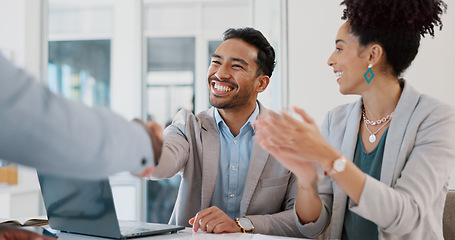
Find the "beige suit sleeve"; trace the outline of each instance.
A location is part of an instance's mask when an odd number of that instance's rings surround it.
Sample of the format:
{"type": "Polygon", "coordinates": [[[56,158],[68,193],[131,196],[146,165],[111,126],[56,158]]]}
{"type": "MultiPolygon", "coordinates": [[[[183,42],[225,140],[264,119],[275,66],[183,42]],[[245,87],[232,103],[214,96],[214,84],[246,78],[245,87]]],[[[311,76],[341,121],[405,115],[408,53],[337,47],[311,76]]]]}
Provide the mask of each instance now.
{"type": "Polygon", "coordinates": [[[188,131],[193,131],[198,128],[189,128],[188,125],[194,123],[194,115],[190,111],[182,110],[174,117],[172,124],[164,130],[163,147],[161,156],[153,174],[149,177],[153,180],[168,178],[172,177],[176,174],[184,170],[187,162],[190,156],[190,144],[187,139],[193,137],[195,133],[188,133],[188,131]]]}

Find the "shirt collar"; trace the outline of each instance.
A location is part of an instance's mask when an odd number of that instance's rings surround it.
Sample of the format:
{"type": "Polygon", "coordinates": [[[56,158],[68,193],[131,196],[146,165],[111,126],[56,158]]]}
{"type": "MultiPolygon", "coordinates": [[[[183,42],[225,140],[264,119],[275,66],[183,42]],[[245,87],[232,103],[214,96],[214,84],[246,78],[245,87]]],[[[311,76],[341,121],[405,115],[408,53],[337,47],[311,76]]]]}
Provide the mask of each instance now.
{"type": "MultiPolygon", "coordinates": [[[[241,129],[243,129],[249,123],[254,130],[254,124],[259,114],[259,106],[257,102],[256,103],[255,109],[241,129]]],[[[224,120],[219,113],[217,108],[214,109],[215,114],[214,115],[217,127],[219,131],[220,133],[221,131],[221,123],[227,127],[226,122],[225,124],[224,120]]]]}

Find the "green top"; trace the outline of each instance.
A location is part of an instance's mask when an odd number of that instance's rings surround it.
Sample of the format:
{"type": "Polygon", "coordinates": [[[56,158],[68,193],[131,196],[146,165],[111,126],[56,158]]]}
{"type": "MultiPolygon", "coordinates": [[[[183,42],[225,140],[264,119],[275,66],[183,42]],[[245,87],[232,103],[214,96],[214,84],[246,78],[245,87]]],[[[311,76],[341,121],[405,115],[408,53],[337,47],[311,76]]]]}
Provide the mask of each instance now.
{"type": "MultiPolygon", "coordinates": [[[[388,128],[387,128],[380,140],[378,144],[373,151],[366,153],[359,132],[354,158],[354,164],[367,174],[376,179],[380,179],[383,156],[386,139],[388,128]]],[[[378,239],[378,228],[376,224],[350,211],[347,206],[345,215],[343,233],[342,239],[347,239],[352,240],[359,239],[363,240],[366,239],[373,240],[378,239]]]]}

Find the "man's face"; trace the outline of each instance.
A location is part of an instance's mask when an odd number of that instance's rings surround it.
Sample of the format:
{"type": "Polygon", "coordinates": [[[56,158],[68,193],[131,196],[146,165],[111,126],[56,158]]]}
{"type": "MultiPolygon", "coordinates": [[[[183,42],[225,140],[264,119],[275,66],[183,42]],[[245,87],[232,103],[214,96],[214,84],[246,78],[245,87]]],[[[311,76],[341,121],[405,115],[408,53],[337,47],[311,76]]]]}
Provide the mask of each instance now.
{"type": "Polygon", "coordinates": [[[212,106],[222,109],[236,108],[251,104],[255,104],[258,92],[262,92],[266,88],[260,85],[258,78],[265,75],[256,76],[258,67],[256,61],[258,50],[253,46],[239,39],[228,39],[221,44],[212,56],[210,65],[208,71],[208,85],[210,93],[210,102],[212,106]]]}

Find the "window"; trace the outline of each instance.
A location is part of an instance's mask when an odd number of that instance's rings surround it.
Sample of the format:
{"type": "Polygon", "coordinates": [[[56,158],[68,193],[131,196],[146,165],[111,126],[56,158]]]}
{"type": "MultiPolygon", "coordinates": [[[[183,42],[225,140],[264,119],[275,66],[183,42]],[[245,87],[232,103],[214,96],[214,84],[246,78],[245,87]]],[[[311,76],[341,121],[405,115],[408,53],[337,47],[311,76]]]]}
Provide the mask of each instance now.
{"type": "Polygon", "coordinates": [[[47,35],[48,45],[48,62],[47,71],[48,85],[51,90],[64,96],[70,99],[81,101],[90,106],[96,106],[109,107],[111,100],[110,92],[111,84],[111,41],[114,28],[114,1],[110,0],[93,1],[83,0],[49,0],[47,5],[48,9],[47,23],[48,37],[47,35]]]}
{"type": "Polygon", "coordinates": [[[148,100],[147,103],[148,117],[156,121],[164,126],[168,125],[177,112],[183,108],[193,111],[194,107],[194,89],[195,67],[195,37],[170,37],[168,38],[147,38],[147,68],[146,83],[148,100]]]}
{"type": "Polygon", "coordinates": [[[53,91],[73,100],[78,100],[90,106],[98,106],[109,107],[110,69],[110,40],[86,40],[82,41],[49,41],[49,59],[47,75],[49,88],[53,91]]]}

